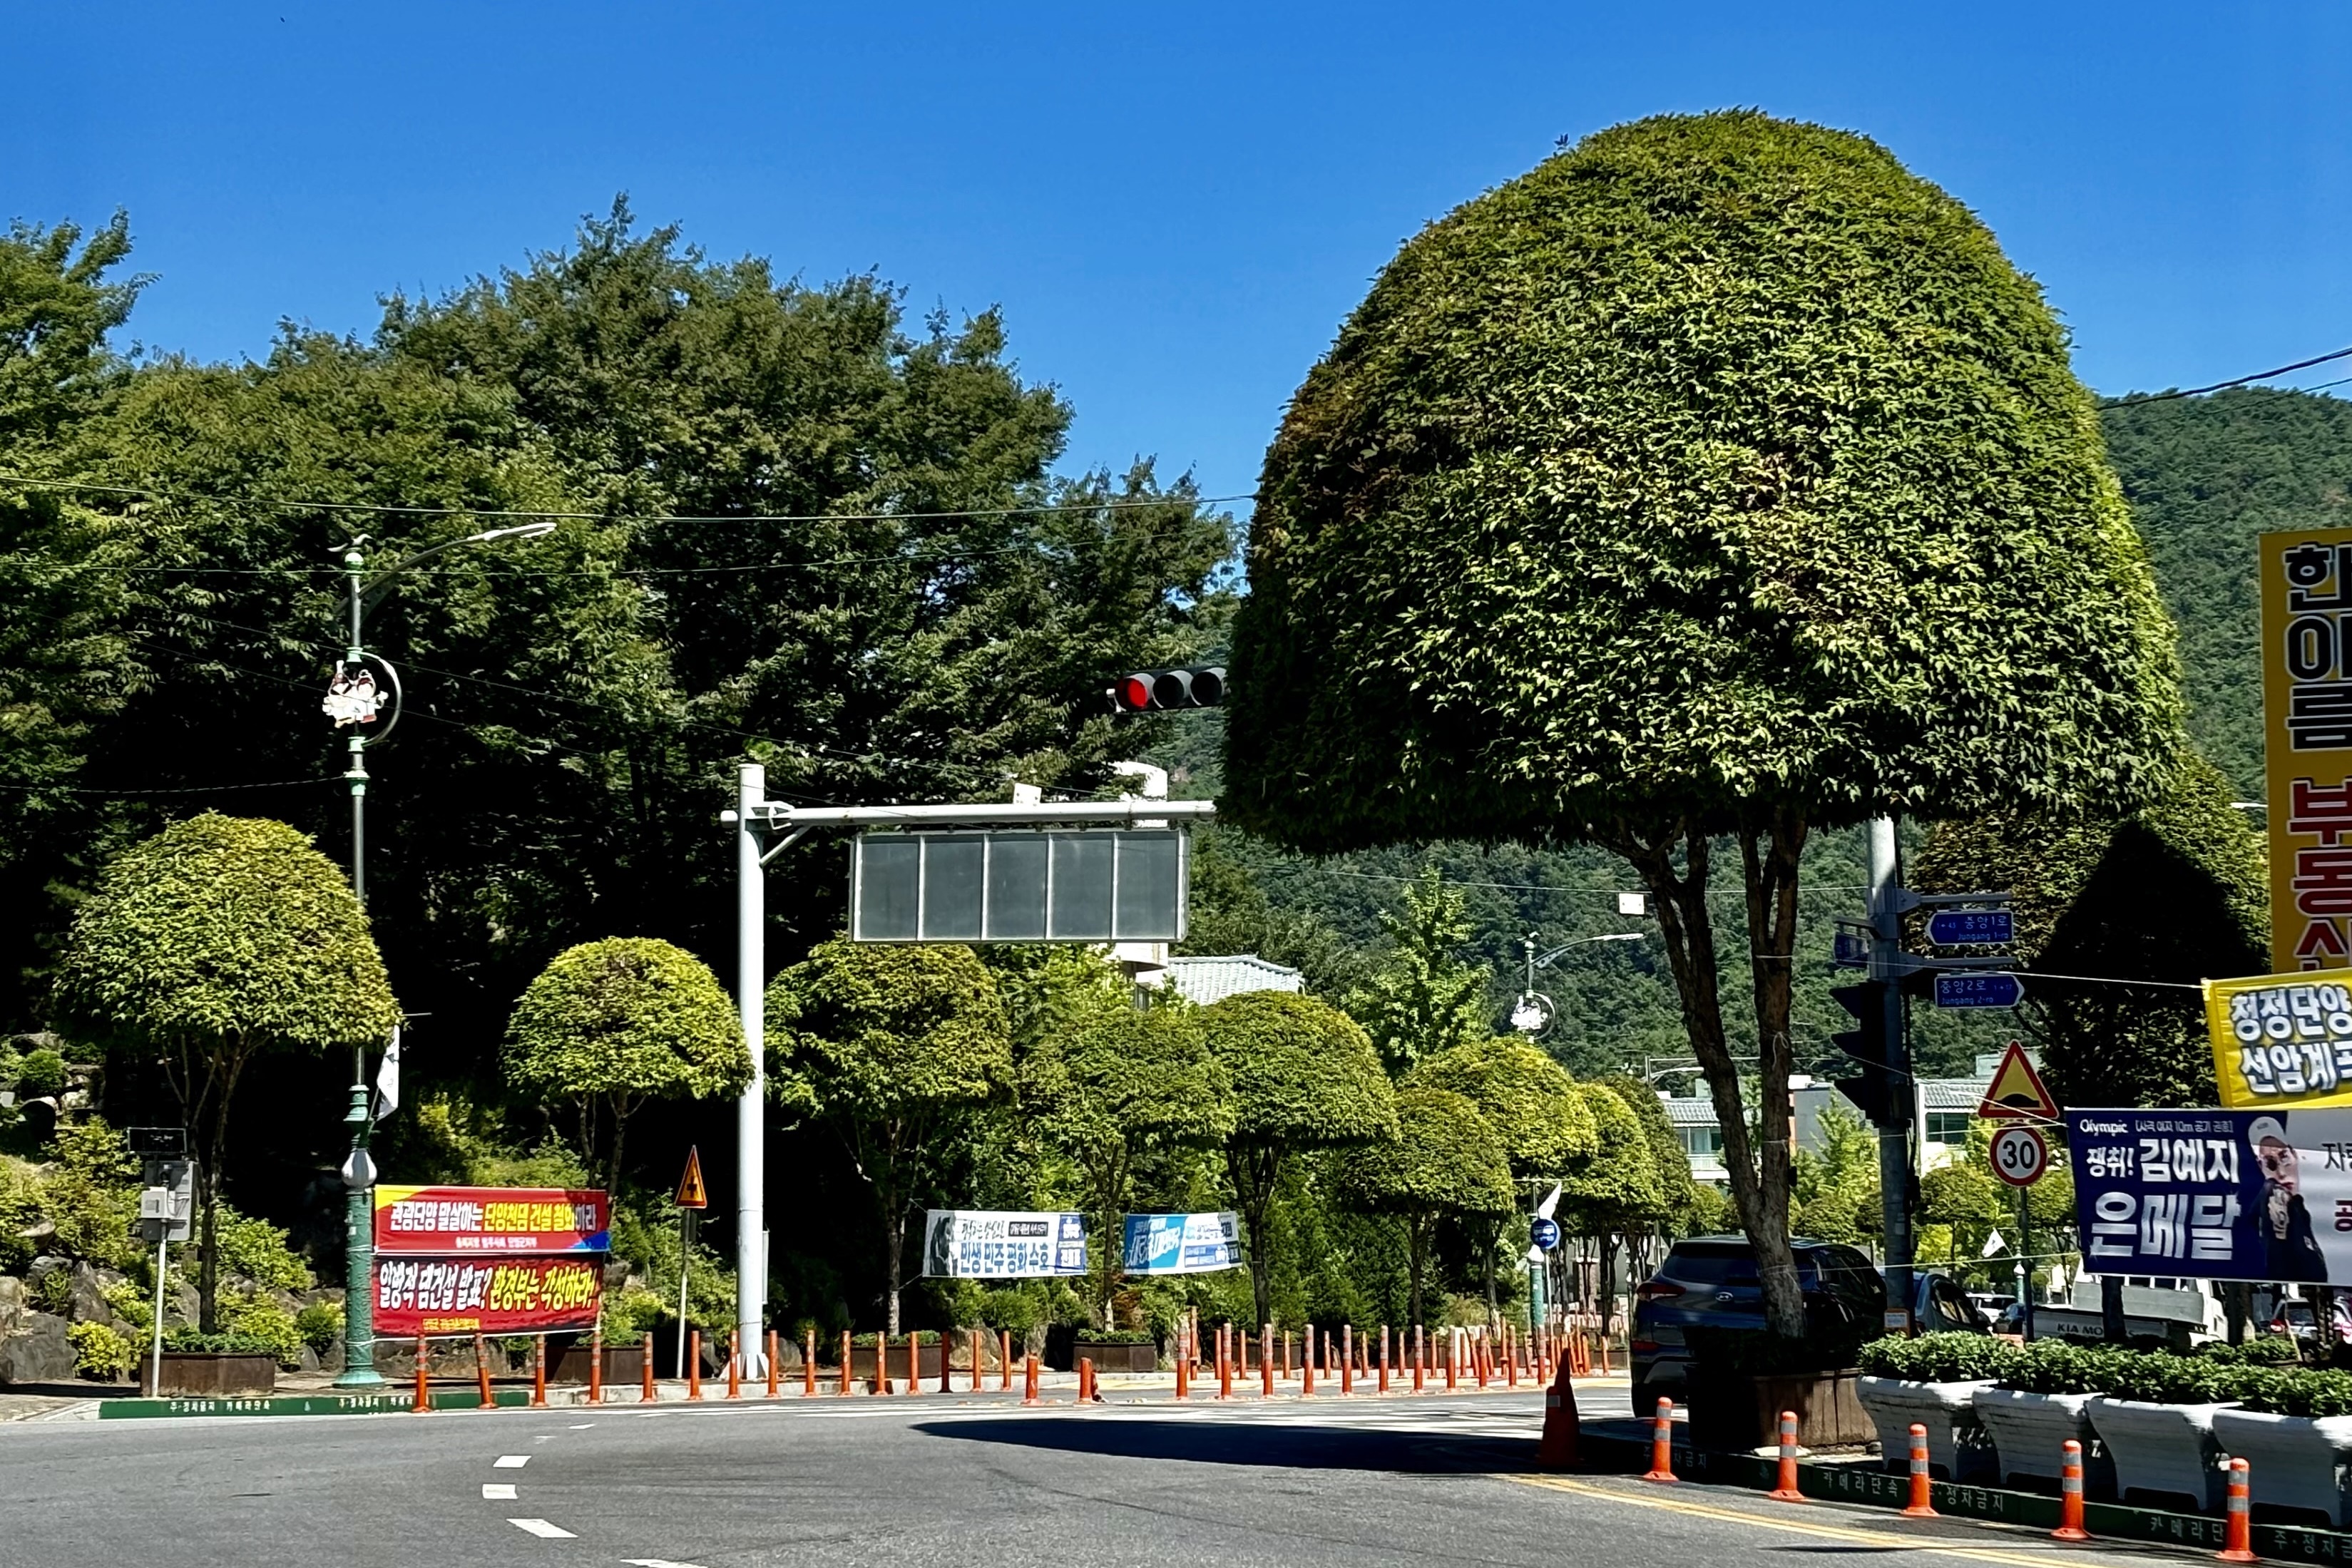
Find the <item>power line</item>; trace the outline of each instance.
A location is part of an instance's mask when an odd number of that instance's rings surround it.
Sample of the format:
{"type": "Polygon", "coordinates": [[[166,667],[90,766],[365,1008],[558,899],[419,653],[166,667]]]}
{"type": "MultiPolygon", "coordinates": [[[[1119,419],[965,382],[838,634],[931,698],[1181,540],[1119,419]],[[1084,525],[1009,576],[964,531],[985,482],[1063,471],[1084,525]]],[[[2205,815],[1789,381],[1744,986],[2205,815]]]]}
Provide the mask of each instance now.
{"type": "Polygon", "coordinates": [[[308,779],[261,782],[162,789],[109,789],[10,783],[0,783],[0,789],[26,792],[50,793],[117,799],[205,794],[222,792],[304,787],[325,783],[342,783],[341,776],[329,775],[308,779]]]}
{"type": "Polygon", "coordinates": [[[121,496],[183,505],[238,506],[276,510],[339,512],[410,517],[450,517],[551,520],[713,523],[950,520],[1071,512],[1135,509],[1176,505],[1212,506],[1253,500],[1253,493],[1203,497],[1173,493],[1163,497],[1028,504],[950,510],[702,515],[615,511],[594,512],[458,507],[420,507],[308,499],[282,500],[261,497],[188,495],[131,486],[45,479],[0,471],[0,481],[35,489],[121,496]]]}
{"type": "MultiPolygon", "coordinates": [[[[2155,402],[2193,397],[2272,379],[2294,371],[2352,356],[2352,346],[2276,368],[2196,388],[2173,390],[2120,399],[2104,404],[2105,408],[2127,407],[2155,402]]],[[[2336,386],[2344,382],[2325,383],[2336,386]]]]}

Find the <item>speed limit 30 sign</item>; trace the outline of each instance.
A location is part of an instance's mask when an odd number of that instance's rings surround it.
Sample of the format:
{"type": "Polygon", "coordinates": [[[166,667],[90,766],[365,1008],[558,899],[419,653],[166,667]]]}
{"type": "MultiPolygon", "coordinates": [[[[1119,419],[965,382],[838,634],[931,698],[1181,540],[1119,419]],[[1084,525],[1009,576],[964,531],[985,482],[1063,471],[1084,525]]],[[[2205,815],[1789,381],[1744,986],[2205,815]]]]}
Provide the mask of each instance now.
{"type": "Polygon", "coordinates": [[[1993,1135],[1989,1151],[1993,1172],[2003,1183],[2021,1187],[2030,1186],[2045,1175],[2049,1166],[2049,1150],[2043,1136],[2036,1128],[2014,1125],[2002,1128],[1993,1135]]]}

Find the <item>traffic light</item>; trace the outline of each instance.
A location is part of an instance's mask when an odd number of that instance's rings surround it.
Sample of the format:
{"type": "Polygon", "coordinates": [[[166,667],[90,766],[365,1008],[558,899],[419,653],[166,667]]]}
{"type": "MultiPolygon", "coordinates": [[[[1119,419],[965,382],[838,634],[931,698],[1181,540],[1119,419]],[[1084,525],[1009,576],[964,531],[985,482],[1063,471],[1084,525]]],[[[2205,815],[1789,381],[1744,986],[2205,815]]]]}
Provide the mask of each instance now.
{"type": "Polygon", "coordinates": [[[1225,670],[1221,666],[1189,666],[1181,668],[1137,672],[1124,677],[1109,690],[1114,706],[1118,712],[1130,714],[1215,706],[1220,705],[1224,692],[1225,670]]]}
{"type": "Polygon", "coordinates": [[[1909,1115],[1895,1113],[1908,1091],[1907,1083],[1898,1085],[1891,1067],[1883,991],[1885,981],[1868,981],[1830,988],[1831,998],[1855,1019],[1855,1029],[1832,1034],[1832,1040],[1858,1075],[1832,1080],[1836,1087],[1861,1110],[1873,1125],[1907,1123],[1909,1115]]]}

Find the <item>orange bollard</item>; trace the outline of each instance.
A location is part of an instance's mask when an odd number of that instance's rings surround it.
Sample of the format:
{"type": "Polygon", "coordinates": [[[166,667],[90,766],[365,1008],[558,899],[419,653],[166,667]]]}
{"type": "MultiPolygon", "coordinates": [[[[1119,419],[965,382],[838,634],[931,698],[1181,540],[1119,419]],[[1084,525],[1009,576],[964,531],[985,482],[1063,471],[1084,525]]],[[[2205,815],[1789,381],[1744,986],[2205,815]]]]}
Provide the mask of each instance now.
{"type": "Polygon", "coordinates": [[[1518,1385],[1517,1348],[1512,1326],[1506,1324],[1503,1330],[1500,1346],[1500,1354],[1505,1371],[1507,1387],[1514,1389],[1518,1385]]]}
{"type": "Polygon", "coordinates": [[[653,1335],[649,1330],[643,1334],[641,1367],[642,1381],[641,1402],[653,1403],[656,1397],[654,1360],[653,1335]]]}
{"type": "Polygon", "coordinates": [[[1009,1331],[1001,1331],[1000,1381],[1000,1392],[1010,1392],[1013,1379],[1012,1362],[1012,1338],[1009,1331]]]}
{"type": "Polygon", "coordinates": [[[2083,1485],[2082,1444],[2076,1439],[2066,1439],[2063,1445],[2062,1470],[2061,1524],[2052,1533],[2053,1539],[2073,1542],[2087,1541],[2092,1538],[2084,1526],[2084,1504],[2083,1485]]]}
{"type": "Polygon", "coordinates": [[[1653,1429],[1651,1469],[1642,1478],[1645,1480],[1662,1484],[1675,1483],[1677,1479],[1672,1469],[1672,1415],[1674,1404],[1671,1398],[1661,1396],[1657,1402],[1653,1429]]]}
{"type": "Polygon", "coordinates": [[[1185,1352],[1182,1328],[1179,1326],[1173,1361],[1175,1377],[1174,1398],[1179,1401],[1188,1400],[1190,1394],[1190,1357],[1185,1352]]]}
{"type": "Polygon", "coordinates": [[[1426,1392],[1425,1335],[1423,1325],[1417,1324],[1413,1328],[1412,1384],[1413,1392],[1418,1395],[1426,1392]]]}
{"type": "Polygon", "coordinates": [[[804,1328],[803,1343],[803,1374],[802,1393],[803,1397],[814,1397],[816,1391],[816,1359],[814,1348],[815,1339],[814,1325],[804,1328]]]}
{"type": "Polygon", "coordinates": [[[1352,1394],[1354,1375],[1354,1349],[1351,1325],[1343,1324],[1341,1341],[1341,1353],[1340,1394],[1345,1396],[1352,1394]]]}
{"type": "Polygon", "coordinates": [[[420,1333],[417,1338],[415,1374],[415,1400],[412,1407],[413,1413],[430,1413],[432,1406],[429,1389],[429,1352],[425,1337],[420,1333]]]}
{"type": "Polygon", "coordinates": [[[1458,1386],[1458,1357],[1460,1330],[1449,1330],[1445,1346],[1445,1386],[1448,1393],[1455,1392],[1458,1386]]]}
{"type": "Polygon", "coordinates": [[[729,1343],[726,1398],[732,1401],[740,1400],[740,1332],[739,1327],[729,1330],[729,1343]]]}
{"type": "Polygon", "coordinates": [[[2216,1556],[2221,1561],[2238,1563],[2252,1563],[2260,1560],[2251,1549],[2250,1509],[2250,1472],[2248,1461],[2242,1458],[2232,1458],[2229,1463],[2229,1473],[2225,1546],[2216,1556]]]}
{"type": "Polygon", "coordinates": [[[1580,1464],[1580,1422],[1570,1379],[1563,1368],[1545,1395],[1545,1416],[1537,1462],[1538,1469],[1569,1469],[1580,1464]]]}
{"type": "Polygon", "coordinates": [[[766,1395],[772,1399],[778,1396],[780,1371],[780,1338],[778,1331],[771,1329],[767,1331],[766,1354],[766,1395]]]}
{"type": "Polygon", "coordinates": [[[603,1349],[600,1324],[592,1331],[591,1353],[587,1402],[593,1405],[603,1403],[603,1349]]]}
{"type": "Polygon", "coordinates": [[[1386,1396],[1390,1391],[1391,1353],[1389,1325],[1383,1323],[1381,1327],[1377,1392],[1386,1396]]]}
{"type": "Polygon", "coordinates": [[[542,1333],[536,1336],[533,1350],[533,1385],[530,1405],[531,1408],[543,1408],[547,1407],[546,1392],[546,1335],[542,1333]]]}
{"type": "Polygon", "coordinates": [[[1779,1426],[1779,1462],[1776,1485],[1767,1495],[1773,1500],[1790,1502],[1805,1502],[1799,1483],[1798,1460],[1798,1418],[1793,1411],[1780,1412],[1779,1426]]]}
{"type": "Polygon", "coordinates": [[[1311,1397],[1314,1393],[1316,1366],[1315,1362],[1315,1327],[1309,1322],[1302,1333],[1301,1376],[1300,1397],[1311,1397]]]}
{"type": "Polygon", "coordinates": [[[1093,1396],[1093,1382],[1094,1369],[1091,1358],[1082,1357],[1077,1360],[1077,1400],[1082,1406],[1090,1402],[1093,1396]]]}
{"type": "Polygon", "coordinates": [[[1222,1401],[1233,1398],[1233,1357],[1231,1353],[1232,1338],[1231,1324],[1219,1326],[1216,1352],[1219,1389],[1216,1397],[1222,1401]]]}
{"type": "Polygon", "coordinates": [[[478,1333],[474,1335],[479,1397],[479,1408],[488,1409],[496,1407],[492,1392],[490,1373],[488,1365],[484,1336],[478,1333]]]}
{"type": "Polygon", "coordinates": [[[688,1332],[688,1400],[698,1400],[703,1398],[700,1374],[700,1330],[693,1329],[688,1332]]]}
{"type": "Polygon", "coordinates": [[[1038,1391],[1039,1365],[1037,1357],[1031,1355],[1025,1358],[1024,1374],[1024,1396],[1023,1402],[1024,1406],[1035,1406],[1042,1403],[1038,1391]]]}
{"type": "Polygon", "coordinates": [[[1275,1364],[1273,1356],[1273,1335],[1270,1324],[1263,1324],[1261,1331],[1259,1364],[1262,1397],[1271,1398],[1275,1393],[1275,1364]]]}
{"type": "Polygon", "coordinates": [[[852,1373],[854,1342],[851,1331],[844,1330],[841,1336],[837,1396],[847,1396],[851,1395],[853,1386],[852,1373]]]}
{"type": "Polygon", "coordinates": [[[1901,1511],[1905,1517],[1925,1518],[1937,1516],[1932,1505],[1927,1430],[1925,1425],[1914,1423],[1909,1429],[1909,1497],[1907,1506],[1901,1511]]]}
{"type": "Polygon", "coordinates": [[[1599,1360],[1600,1375],[1605,1376],[1612,1375],[1609,1357],[1609,1336],[1604,1329],[1598,1336],[1599,1360]]]}
{"type": "Polygon", "coordinates": [[[983,1335],[982,1329],[974,1328],[968,1332],[970,1363],[968,1391],[975,1395],[983,1391],[983,1357],[982,1354],[983,1335]]]}

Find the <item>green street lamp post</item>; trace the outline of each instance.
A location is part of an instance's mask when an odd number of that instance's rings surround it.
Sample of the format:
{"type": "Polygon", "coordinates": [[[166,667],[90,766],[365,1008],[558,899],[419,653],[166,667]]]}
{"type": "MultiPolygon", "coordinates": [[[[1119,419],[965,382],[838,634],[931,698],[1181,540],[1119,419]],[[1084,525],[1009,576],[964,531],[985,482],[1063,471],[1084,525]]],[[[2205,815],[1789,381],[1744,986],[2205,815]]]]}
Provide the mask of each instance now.
{"type": "MultiPolygon", "coordinates": [[[[389,594],[399,574],[430,557],[464,546],[539,537],[554,530],[554,522],[542,521],[477,533],[417,552],[371,576],[365,570],[364,536],[353,540],[341,555],[349,591],[347,649],[322,706],[339,727],[351,727],[346,773],[352,809],[351,881],[362,909],[367,902],[364,871],[365,749],[388,738],[399,717],[401,691],[397,671],[389,662],[362,648],[364,617],[389,594]],[[383,727],[370,731],[381,715],[383,727]]],[[[368,1145],[375,1116],[363,1046],[354,1050],[354,1081],[344,1122],[352,1130],[352,1151],[341,1172],[346,1187],[345,1367],[333,1382],[337,1388],[373,1389],[385,1381],[374,1368],[373,1252],[374,1166],[368,1145]]]]}

